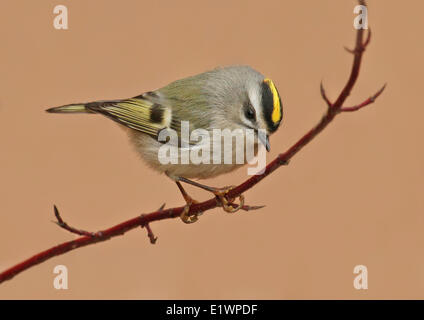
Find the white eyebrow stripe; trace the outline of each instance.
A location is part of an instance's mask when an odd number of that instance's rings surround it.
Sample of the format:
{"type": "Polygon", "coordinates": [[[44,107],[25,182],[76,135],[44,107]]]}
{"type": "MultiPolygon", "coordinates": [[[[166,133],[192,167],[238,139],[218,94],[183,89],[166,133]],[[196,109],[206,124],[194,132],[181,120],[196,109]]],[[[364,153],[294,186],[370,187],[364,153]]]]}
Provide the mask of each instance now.
{"type": "Polygon", "coordinates": [[[255,110],[257,121],[257,122],[261,122],[263,121],[262,117],[262,113],[260,111],[261,100],[261,96],[260,94],[257,86],[251,86],[248,91],[248,96],[252,105],[255,110]]]}

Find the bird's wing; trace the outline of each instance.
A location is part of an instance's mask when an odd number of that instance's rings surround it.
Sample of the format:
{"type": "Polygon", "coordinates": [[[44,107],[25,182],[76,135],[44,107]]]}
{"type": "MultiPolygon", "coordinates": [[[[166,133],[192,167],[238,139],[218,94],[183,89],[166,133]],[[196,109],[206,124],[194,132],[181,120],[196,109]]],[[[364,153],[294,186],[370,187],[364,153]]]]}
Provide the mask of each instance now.
{"type": "Polygon", "coordinates": [[[156,138],[159,132],[163,129],[169,126],[171,119],[171,110],[168,108],[158,103],[153,102],[147,95],[141,95],[133,98],[123,100],[101,101],[89,103],[85,105],[86,109],[103,115],[127,127],[149,135],[156,138]]]}

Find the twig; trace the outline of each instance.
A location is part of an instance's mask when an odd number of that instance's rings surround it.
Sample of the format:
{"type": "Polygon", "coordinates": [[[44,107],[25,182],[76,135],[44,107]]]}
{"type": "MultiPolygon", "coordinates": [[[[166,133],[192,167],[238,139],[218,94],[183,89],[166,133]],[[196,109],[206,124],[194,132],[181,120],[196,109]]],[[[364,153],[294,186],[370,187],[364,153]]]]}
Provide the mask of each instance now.
{"type": "Polygon", "coordinates": [[[101,233],[99,232],[96,233],[74,228],[74,227],[69,226],[66,222],[64,222],[60,215],[56,205],[54,205],[54,213],[57,220],[58,221],[52,221],[60,227],[72,233],[83,236],[90,236],[92,237],[101,236],[101,233]]]}
{"type": "MultiPolygon", "coordinates": [[[[266,167],[265,172],[261,175],[256,175],[251,177],[244,182],[228,192],[227,197],[230,199],[238,197],[243,193],[254,186],[282,165],[286,165],[290,159],[314,138],[340,113],[346,111],[355,111],[373,102],[383,91],[384,87],[377,92],[378,93],[357,106],[351,107],[343,108],[343,104],[354,86],[358,77],[363,53],[366,46],[369,44],[370,34],[367,40],[363,43],[363,29],[358,29],[356,36],[356,43],[355,48],[352,52],[354,56],[353,63],[348,80],[343,89],[334,103],[330,103],[325,94],[325,90],[323,97],[327,104],[327,110],[320,122],[302,137],[291,147],[285,152],[280,154],[271,162],[266,167]]],[[[37,254],[30,258],[0,273],[0,283],[12,278],[23,271],[51,258],[81,247],[107,240],[118,235],[122,235],[130,230],[140,226],[145,226],[147,230],[150,239],[154,238],[153,233],[149,229],[148,224],[155,221],[179,217],[183,211],[184,206],[164,210],[160,210],[138,217],[129,220],[105,230],[99,232],[93,237],[91,233],[85,234],[77,239],[60,244],[37,254]]],[[[215,197],[206,201],[191,205],[188,214],[190,215],[201,212],[204,212],[217,207],[218,204],[215,197]]],[[[74,233],[83,232],[68,226],[62,221],[61,227],[74,233]]],[[[365,1],[361,0],[358,2],[365,6],[365,1]]],[[[251,207],[245,206],[248,211],[251,207]]]]}
{"type": "Polygon", "coordinates": [[[320,87],[320,92],[323,99],[327,104],[328,107],[332,107],[332,103],[331,102],[327,96],[326,92],[323,85],[323,83],[321,80],[320,87]]]}
{"type": "Polygon", "coordinates": [[[340,109],[340,112],[351,112],[356,111],[366,106],[375,102],[375,101],[378,97],[384,90],[387,84],[384,84],[382,88],[375,94],[364,101],[358,105],[350,107],[344,107],[340,109]]]}
{"type": "MultiPolygon", "coordinates": [[[[143,225],[141,225],[142,228],[145,227],[147,231],[147,234],[150,240],[151,244],[155,244],[158,238],[154,236],[153,232],[149,224],[150,223],[146,223],[143,225]]],[[[144,215],[143,213],[142,218],[144,215]]]]}
{"type": "MultiPolygon", "coordinates": [[[[154,236],[153,232],[149,224],[150,223],[146,223],[141,225],[141,228],[145,227],[147,231],[147,234],[151,244],[155,244],[156,243],[158,238],[154,236]]],[[[158,210],[159,212],[163,210],[165,206],[165,202],[158,210]]],[[[142,214],[141,217],[142,218],[146,215],[144,214],[142,214]]]]}

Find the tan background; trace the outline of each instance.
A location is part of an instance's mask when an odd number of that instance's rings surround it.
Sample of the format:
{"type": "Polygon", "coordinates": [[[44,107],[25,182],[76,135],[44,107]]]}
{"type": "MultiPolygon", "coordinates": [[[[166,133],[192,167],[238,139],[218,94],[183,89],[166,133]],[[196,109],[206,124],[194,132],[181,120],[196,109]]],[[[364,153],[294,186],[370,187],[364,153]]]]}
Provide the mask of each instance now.
{"type": "MultiPolygon", "coordinates": [[[[319,93],[319,82],[323,79],[330,97],[334,98],[346,80],[352,59],[343,49],[343,45],[352,46],[355,33],[352,26],[354,1],[81,1],[10,1],[3,1],[0,13],[1,28],[0,73],[0,270],[4,269],[40,251],[75,237],[53,225],[53,203],[57,204],[68,222],[79,227],[96,231],[157,208],[164,202],[169,206],[183,205],[183,201],[175,185],[166,178],[148,170],[128,144],[125,133],[110,121],[99,116],[45,114],[45,108],[72,102],[129,97],[162,86],[175,79],[205,71],[219,65],[249,64],[274,80],[283,98],[285,117],[284,125],[271,139],[272,151],[267,160],[282,152],[319,120],[325,109],[319,93]],[[53,29],[53,7],[65,3],[69,10],[69,31],[53,29]]],[[[388,89],[377,103],[357,113],[342,115],[287,166],[281,169],[246,194],[249,204],[267,204],[266,208],[257,212],[229,215],[217,209],[206,214],[195,225],[185,225],[176,219],[151,225],[159,239],[155,247],[149,243],[144,230],[134,230],[123,237],[68,253],[28,270],[0,286],[0,298],[83,298],[273,298],[283,299],[312,298],[424,298],[423,133],[422,87],[424,46],[422,33],[424,4],[419,1],[387,1],[369,1],[369,17],[374,40],[366,53],[358,84],[349,100],[349,104],[360,102],[388,81],[388,89]],[[353,267],[360,264],[367,265],[369,272],[369,291],[358,291],[353,288],[353,267]],[[69,268],[69,291],[58,291],[53,288],[53,268],[61,263],[69,268]]],[[[246,177],[245,168],[206,183],[219,186],[241,183],[246,177]]],[[[190,188],[191,193],[200,200],[210,198],[209,194],[190,188]]]]}

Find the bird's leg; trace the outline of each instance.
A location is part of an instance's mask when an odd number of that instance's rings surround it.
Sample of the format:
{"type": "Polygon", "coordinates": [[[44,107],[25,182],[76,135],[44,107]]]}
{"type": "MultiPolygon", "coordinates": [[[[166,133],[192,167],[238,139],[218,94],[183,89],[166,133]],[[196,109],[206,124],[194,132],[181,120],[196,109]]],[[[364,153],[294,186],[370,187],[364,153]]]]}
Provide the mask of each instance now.
{"type": "MultiPolygon", "coordinates": [[[[240,194],[239,200],[240,198],[240,204],[236,207],[234,207],[230,204],[235,200],[233,199],[227,199],[226,195],[230,190],[234,188],[234,186],[230,186],[222,188],[218,188],[212,187],[205,185],[199,183],[188,179],[183,177],[178,177],[178,180],[192,185],[203,189],[213,193],[217,198],[225,211],[230,213],[234,213],[240,209],[244,206],[244,196],[240,194]]],[[[182,186],[180,189],[181,190],[182,186]]]]}
{"type": "Polygon", "coordinates": [[[195,201],[191,196],[190,197],[183,187],[179,181],[175,181],[180,191],[186,202],[186,205],[180,217],[183,222],[188,224],[196,222],[198,219],[198,214],[190,215],[188,215],[188,213],[192,204],[197,203],[196,199],[195,201]]]}

